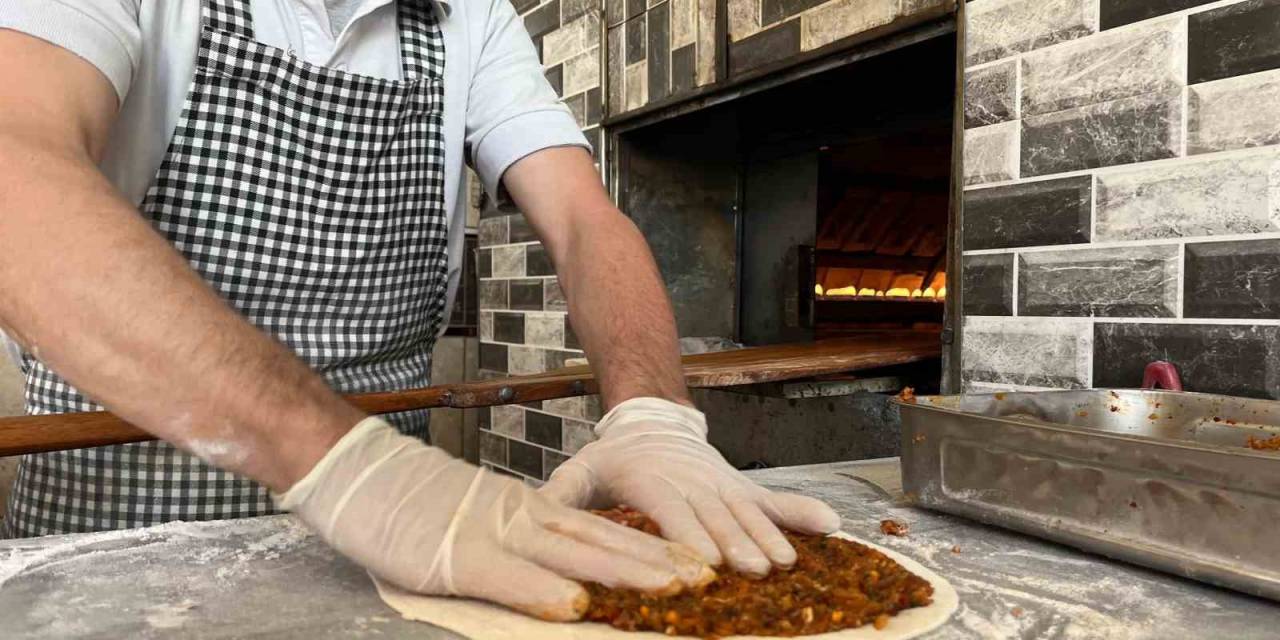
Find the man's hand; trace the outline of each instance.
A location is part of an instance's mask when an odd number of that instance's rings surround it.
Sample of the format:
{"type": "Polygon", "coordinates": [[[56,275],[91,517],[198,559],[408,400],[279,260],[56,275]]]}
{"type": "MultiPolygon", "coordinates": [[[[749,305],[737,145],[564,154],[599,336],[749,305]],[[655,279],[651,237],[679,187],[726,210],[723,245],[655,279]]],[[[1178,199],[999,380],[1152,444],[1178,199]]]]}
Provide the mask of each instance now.
{"type": "Polygon", "coordinates": [[[624,503],[654,518],[667,538],[696,549],[706,561],[716,566],[724,562],[737,571],[758,575],[766,574],[772,566],[789,567],[796,561],[796,554],[777,526],[804,533],[829,534],[840,526],[839,516],[824,503],[807,497],[771,492],[757,485],[729,465],[719,453],[707,443],[705,415],[694,409],[657,398],[635,398],[615,406],[595,428],[599,438],[557,469],[541,492],[567,505],[580,508],[624,503]]]}
{"type": "Polygon", "coordinates": [[[277,500],[281,507],[293,511],[316,530],[326,541],[382,579],[417,593],[467,596],[490,600],[547,620],[577,620],[585,610],[589,596],[573,579],[666,594],[709,581],[715,575],[690,549],[627,528],[597,516],[561,506],[515,480],[491,474],[399,433],[379,418],[367,418],[344,436],[310,473],[277,500]]]}

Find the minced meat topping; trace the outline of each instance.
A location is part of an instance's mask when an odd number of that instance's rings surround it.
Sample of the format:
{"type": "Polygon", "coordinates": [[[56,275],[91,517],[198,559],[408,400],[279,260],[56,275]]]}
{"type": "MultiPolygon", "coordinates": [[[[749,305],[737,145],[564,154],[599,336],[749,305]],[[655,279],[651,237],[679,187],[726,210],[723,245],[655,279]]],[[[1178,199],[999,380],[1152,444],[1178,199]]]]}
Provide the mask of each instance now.
{"type": "MultiPolygon", "coordinates": [[[[735,635],[781,636],[802,636],[836,631],[871,624],[878,629],[886,627],[890,617],[905,609],[926,606],[932,602],[933,586],[880,552],[859,543],[838,538],[784,532],[799,556],[793,569],[773,571],[765,578],[753,578],[725,571],[708,585],[672,596],[652,596],[629,590],[611,589],[594,583],[586,586],[592,600],[583,620],[605,623],[624,631],[648,631],[713,639],[735,635]]],[[[630,510],[618,509],[597,513],[630,527],[657,534],[659,529],[651,519],[630,510]]]]}

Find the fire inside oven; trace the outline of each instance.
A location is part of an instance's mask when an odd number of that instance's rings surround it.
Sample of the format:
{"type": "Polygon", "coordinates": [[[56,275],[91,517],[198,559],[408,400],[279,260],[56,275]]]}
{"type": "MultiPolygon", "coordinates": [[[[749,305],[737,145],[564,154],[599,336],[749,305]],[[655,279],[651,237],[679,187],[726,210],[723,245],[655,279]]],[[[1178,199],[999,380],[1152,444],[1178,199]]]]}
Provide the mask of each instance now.
{"type": "Polygon", "coordinates": [[[942,331],[947,305],[955,98],[955,37],[953,33],[926,38],[766,87],[618,128],[612,169],[620,203],[647,237],[668,285],[682,336],[729,338],[746,346],[820,340],[873,331],[942,331]]]}

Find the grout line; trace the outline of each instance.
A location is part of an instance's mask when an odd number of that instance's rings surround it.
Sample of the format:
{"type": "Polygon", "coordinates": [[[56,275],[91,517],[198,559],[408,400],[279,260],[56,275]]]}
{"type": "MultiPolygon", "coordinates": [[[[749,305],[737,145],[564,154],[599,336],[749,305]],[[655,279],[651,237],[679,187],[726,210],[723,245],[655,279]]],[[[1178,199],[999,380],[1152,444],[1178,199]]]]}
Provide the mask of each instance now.
{"type": "Polygon", "coordinates": [[[1186,261],[1186,244],[1183,243],[1178,246],[1177,262],[1176,285],[1176,318],[1185,318],[1185,283],[1186,261]]]}
{"type": "Polygon", "coordinates": [[[967,250],[962,253],[963,256],[995,255],[1018,252],[1023,253],[1033,253],[1055,251],[1081,251],[1090,249],[1137,248],[1160,245],[1195,244],[1260,240],[1280,240],[1280,232],[1262,232],[1250,234],[1229,234],[1210,236],[1160,238],[1051,245],[994,249],[967,250]]]}
{"type": "MultiPolygon", "coordinates": [[[[1174,325],[1257,326],[1280,326],[1280,319],[1196,318],[1149,318],[1096,316],[1092,317],[1074,316],[1021,316],[1017,319],[1025,323],[1032,319],[1072,325],[1075,321],[1087,322],[1091,325],[1100,324],[1141,324],[1174,325]]],[[[990,316],[970,315],[965,318],[995,323],[1009,323],[1015,319],[1009,316],[990,316]]]]}
{"type": "Polygon", "coordinates": [[[1019,286],[1020,254],[1013,252],[1012,268],[1011,313],[1012,317],[1018,317],[1019,286]]]}

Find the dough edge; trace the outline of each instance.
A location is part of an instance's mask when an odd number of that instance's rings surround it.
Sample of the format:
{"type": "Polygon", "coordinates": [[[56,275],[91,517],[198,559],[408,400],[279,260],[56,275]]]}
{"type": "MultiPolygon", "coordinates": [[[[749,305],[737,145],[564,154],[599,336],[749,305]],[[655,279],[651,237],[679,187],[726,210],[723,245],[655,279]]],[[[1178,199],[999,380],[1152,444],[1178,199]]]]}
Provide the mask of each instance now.
{"type": "MultiPolygon", "coordinates": [[[[557,623],[541,621],[499,606],[472,599],[426,596],[411,593],[373,578],[381,599],[406,619],[428,623],[475,640],[643,640],[670,639],[666,635],[654,632],[628,632],[597,623],[557,623]]],[[[833,536],[863,544],[885,554],[916,575],[928,581],[934,588],[933,602],[927,607],[909,609],[892,617],[885,629],[877,630],[869,624],[858,628],[801,637],[817,640],[909,640],[934,630],[951,618],[959,604],[958,594],[947,580],[918,562],[898,552],[840,531],[833,536]]],[[[725,640],[777,640],[758,636],[730,636],[725,640]]]]}

